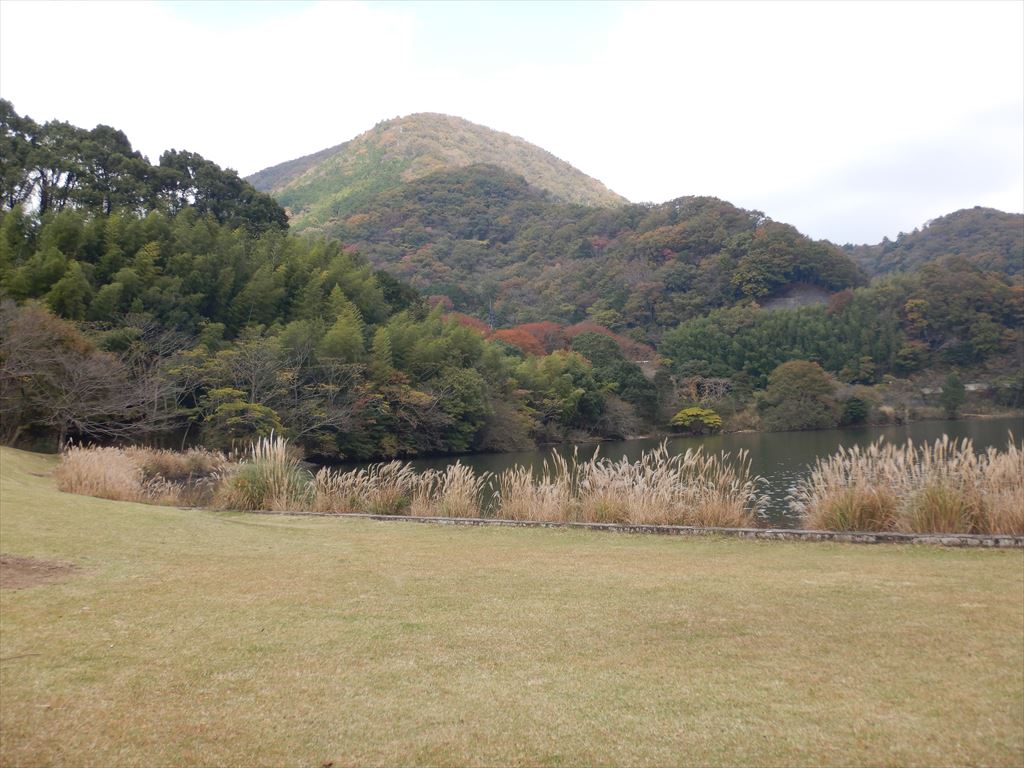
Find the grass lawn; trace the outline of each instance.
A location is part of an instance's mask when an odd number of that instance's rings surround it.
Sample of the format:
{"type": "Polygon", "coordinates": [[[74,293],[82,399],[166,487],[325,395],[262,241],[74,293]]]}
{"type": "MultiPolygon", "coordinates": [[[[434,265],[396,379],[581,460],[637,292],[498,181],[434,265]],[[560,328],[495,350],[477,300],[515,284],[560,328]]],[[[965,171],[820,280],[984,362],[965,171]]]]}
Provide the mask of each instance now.
{"type": "Polygon", "coordinates": [[[180,510],[59,494],[48,474],[54,459],[1,449],[0,552],[75,565],[41,572],[33,586],[10,580],[0,592],[0,765],[288,765],[447,764],[844,765],[1021,765],[1024,761],[1024,553],[906,546],[868,546],[619,535],[580,531],[452,527],[320,518],[288,518],[180,510]]]}

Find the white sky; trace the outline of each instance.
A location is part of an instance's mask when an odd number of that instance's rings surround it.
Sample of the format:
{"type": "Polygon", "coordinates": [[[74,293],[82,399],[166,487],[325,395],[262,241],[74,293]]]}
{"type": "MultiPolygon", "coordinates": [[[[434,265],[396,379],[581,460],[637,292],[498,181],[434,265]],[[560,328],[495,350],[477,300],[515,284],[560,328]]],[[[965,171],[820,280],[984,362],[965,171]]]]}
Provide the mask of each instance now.
{"type": "Polygon", "coordinates": [[[38,121],[62,119],[87,128],[101,122],[121,129],[153,162],[167,148],[190,149],[244,174],[348,140],[383,119],[423,111],[445,112],[520,136],[558,155],[631,200],[660,202],[687,194],[713,195],[790,223],[814,237],[842,242],[875,242],[960,208],[978,205],[1024,211],[1024,2],[687,2],[625,3],[227,2],[35,2],[0,0],[0,95],[38,121]]]}

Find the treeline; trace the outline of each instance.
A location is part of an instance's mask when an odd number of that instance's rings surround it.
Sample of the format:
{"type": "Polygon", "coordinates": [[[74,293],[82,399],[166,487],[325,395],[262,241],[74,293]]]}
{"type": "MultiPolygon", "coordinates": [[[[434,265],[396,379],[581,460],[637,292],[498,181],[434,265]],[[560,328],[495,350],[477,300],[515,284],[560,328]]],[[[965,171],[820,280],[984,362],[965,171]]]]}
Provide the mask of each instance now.
{"type": "Polygon", "coordinates": [[[575,346],[594,343],[596,366],[576,350],[560,350],[540,357],[524,356],[443,315],[439,308],[427,313],[421,304],[393,315],[374,327],[363,322],[351,301],[336,293],[338,316],[245,327],[238,336],[227,341],[214,323],[192,338],[155,322],[148,313],[124,315],[115,322],[77,326],[35,303],[0,305],[0,411],[4,442],[68,439],[79,441],[125,439],[231,448],[272,432],[290,437],[308,456],[326,459],[359,459],[470,451],[505,451],[532,447],[536,442],[594,435],[620,437],[634,433],[658,401],[651,385],[606,337],[591,333],[576,337],[575,346]],[[634,374],[618,396],[623,367],[634,374]]]}
{"type": "Polygon", "coordinates": [[[231,173],[203,160],[186,174],[174,164],[190,153],[165,153],[157,167],[137,155],[121,133],[103,128],[87,131],[60,123],[36,124],[4,104],[4,208],[0,215],[0,293],[4,298],[0,355],[0,413],[5,441],[124,439],[195,442],[222,449],[274,431],[291,437],[307,454],[329,459],[407,456],[423,453],[515,449],[573,434],[623,435],[640,425],[638,406],[650,409],[646,398],[620,398],[614,372],[625,368],[634,381],[645,381],[613,343],[599,368],[568,345],[537,357],[465,326],[339,243],[288,234],[280,208],[231,173]],[[95,172],[93,159],[102,136],[113,137],[105,173],[95,172]]]}
{"type": "Polygon", "coordinates": [[[174,214],[188,208],[213,217],[218,222],[232,227],[243,226],[254,232],[288,228],[287,214],[272,198],[241,179],[235,171],[223,168],[193,152],[166,150],[155,166],[132,147],[124,132],[102,124],[88,131],[58,120],[40,124],[28,117],[18,115],[9,101],[0,99],[0,197],[6,210],[20,206],[41,215],[75,208],[108,215],[117,211],[134,214],[161,211],[174,214]]]}

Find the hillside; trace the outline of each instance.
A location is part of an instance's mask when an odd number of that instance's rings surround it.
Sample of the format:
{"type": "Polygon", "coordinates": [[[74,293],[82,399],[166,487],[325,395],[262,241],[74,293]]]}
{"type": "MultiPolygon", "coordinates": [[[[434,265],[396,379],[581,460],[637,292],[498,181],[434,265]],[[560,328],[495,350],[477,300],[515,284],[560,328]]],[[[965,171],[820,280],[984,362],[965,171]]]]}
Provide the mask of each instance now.
{"type": "Polygon", "coordinates": [[[901,233],[894,242],[887,239],[876,245],[845,246],[845,250],[871,274],[882,274],[898,271],[909,271],[947,255],[961,256],[983,269],[998,271],[1008,275],[1024,276],[1024,215],[1004,212],[989,208],[975,207],[957,211],[928,222],[924,227],[909,234],[901,233]]]}
{"type": "Polygon", "coordinates": [[[625,205],[614,208],[597,208],[561,203],[519,177],[492,165],[475,166],[436,173],[382,193],[350,215],[327,226],[324,231],[368,257],[377,269],[385,269],[427,294],[447,295],[458,310],[490,318],[497,325],[542,320],[565,322],[593,321],[615,329],[633,328],[653,341],[661,330],[702,312],[749,298],[764,299],[783,293],[795,283],[809,283],[831,291],[862,283],[862,274],[842,251],[828,242],[813,242],[788,225],[768,220],[760,212],[743,210],[713,197],[687,197],[659,205],[625,205]]]}
{"type": "Polygon", "coordinates": [[[481,126],[460,118],[440,114],[424,113],[386,121],[346,143],[260,171],[247,179],[257,189],[271,193],[288,210],[295,230],[319,229],[349,215],[380,193],[437,172],[478,164],[491,164],[524,178],[535,188],[549,192],[555,200],[599,207],[615,206],[628,202],[602,184],[546,151],[517,137],[481,126]]]}

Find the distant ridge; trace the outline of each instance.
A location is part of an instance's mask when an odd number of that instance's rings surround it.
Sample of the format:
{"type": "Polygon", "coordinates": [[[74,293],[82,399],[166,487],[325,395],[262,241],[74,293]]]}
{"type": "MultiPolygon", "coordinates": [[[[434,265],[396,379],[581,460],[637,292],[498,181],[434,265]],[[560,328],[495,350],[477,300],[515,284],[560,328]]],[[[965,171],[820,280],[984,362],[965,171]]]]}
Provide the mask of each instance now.
{"type": "Polygon", "coordinates": [[[978,206],[941,216],[926,223],[922,228],[911,233],[900,233],[896,240],[887,240],[875,245],[844,246],[845,250],[871,274],[882,274],[898,271],[911,271],[924,264],[949,255],[961,256],[982,269],[999,271],[1012,276],[1024,276],[1024,214],[1010,213],[978,206]]]}
{"type": "Polygon", "coordinates": [[[626,199],[549,152],[510,134],[493,130],[458,117],[432,113],[421,113],[385,121],[347,142],[260,171],[246,178],[259,190],[271,193],[289,212],[295,229],[318,228],[349,215],[380,193],[437,172],[484,164],[493,165],[524,178],[530,185],[551,195],[557,201],[596,207],[612,207],[628,203],[626,199]]]}
{"type": "Polygon", "coordinates": [[[267,192],[284,187],[297,177],[344,148],[349,143],[347,142],[261,170],[245,178],[258,190],[267,192]]]}

